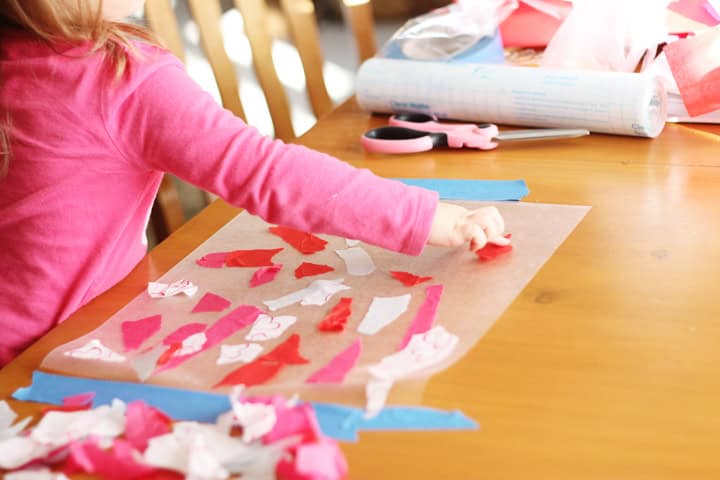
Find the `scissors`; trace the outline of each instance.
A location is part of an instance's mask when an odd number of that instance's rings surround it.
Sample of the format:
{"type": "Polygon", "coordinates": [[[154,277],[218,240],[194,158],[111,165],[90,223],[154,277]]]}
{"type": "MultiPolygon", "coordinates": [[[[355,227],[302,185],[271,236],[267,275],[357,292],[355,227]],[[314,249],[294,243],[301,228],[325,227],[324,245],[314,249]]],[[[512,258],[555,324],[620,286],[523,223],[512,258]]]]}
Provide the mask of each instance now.
{"type": "Polygon", "coordinates": [[[376,128],[365,133],[360,139],[364,148],[367,152],[396,154],[427,151],[437,147],[463,148],[462,147],[490,150],[496,148],[501,141],[542,140],[546,139],[573,138],[588,135],[589,131],[585,129],[562,129],[554,128],[548,129],[514,130],[501,133],[496,125],[485,123],[481,124],[441,123],[434,116],[423,114],[407,113],[392,115],[389,120],[389,126],[376,128]]]}

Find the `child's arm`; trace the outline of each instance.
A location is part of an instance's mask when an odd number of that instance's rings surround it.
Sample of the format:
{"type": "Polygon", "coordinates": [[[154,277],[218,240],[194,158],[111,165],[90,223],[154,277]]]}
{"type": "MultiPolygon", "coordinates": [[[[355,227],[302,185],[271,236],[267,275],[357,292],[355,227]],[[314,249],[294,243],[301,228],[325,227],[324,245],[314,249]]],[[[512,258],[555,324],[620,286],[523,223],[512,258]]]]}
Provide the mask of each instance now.
{"type": "Polygon", "coordinates": [[[458,211],[441,207],[436,217],[437,193],[379,177],[365,169],[357,169],[332,157],[298,145],[285,144],[266,137],[221,107],[184,72],[180,64],[162,53],[154,64],[132,63],[121,85],[110,86],[103,101],[104,119],[109,134],[130,168],[169,172],[271,222],[309,231],[355,238],[407,254],[419,254],[427,242],[455,246],[460,240],[484,243],[480,234],[463,226],[464,218],[458,211]],[[460,236],[449,232],[459,231],[460,236]]]}

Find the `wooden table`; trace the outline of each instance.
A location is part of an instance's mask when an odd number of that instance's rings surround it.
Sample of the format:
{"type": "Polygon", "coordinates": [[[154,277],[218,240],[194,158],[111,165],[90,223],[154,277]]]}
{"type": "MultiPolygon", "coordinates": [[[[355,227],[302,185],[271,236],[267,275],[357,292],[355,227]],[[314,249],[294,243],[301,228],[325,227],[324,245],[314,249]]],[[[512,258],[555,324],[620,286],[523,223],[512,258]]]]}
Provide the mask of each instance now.
{"type": "MultiPolygon", "coordinates": [[[[533,478],[538,479],[716,479],[720,477],[720,240],[720,126],[669,125],[657,140],[599,135],[574,140],[519,144],[488,152],[438,150],[422,154],[390,157],[365,155],[357,140],[361,132],[384,123],[384,117],[370,117],[351,100],[321,121],[300,142],[386,176],[503,179],[525,179],[532,191],[525,201],[590,205],[594,208],[476,347],[459,363],[430,380],[421,396],[424,405],[460,409],[483,425],[479,432],[363,433],[359,443],[343,445],[350,461],[352,478],[477,479],[533,478]]],[[[93,329],[145,288],[147,281],[157,278],[236,214],[237,210],[217,201],[152,251],[126,279],[56,328],[0,373],[0,398],[8,396],[18,387],[29,383],[31,372],[50,349],[93,329]]],[[[12,403],[22,415],[39,411],[38,405],[12,403]]]]}

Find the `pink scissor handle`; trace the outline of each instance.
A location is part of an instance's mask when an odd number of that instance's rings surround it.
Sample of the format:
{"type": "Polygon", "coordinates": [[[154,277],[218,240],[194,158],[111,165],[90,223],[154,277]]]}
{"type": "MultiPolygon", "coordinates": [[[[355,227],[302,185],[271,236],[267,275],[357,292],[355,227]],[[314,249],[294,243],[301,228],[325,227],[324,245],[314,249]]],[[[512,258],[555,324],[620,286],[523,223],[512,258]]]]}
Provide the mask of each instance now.
{"type": "Polygon", "coordinates": [[[498,126],[492,124],[444,123],[437,121],[436,117],[430,115],[409,113],[410,114],[396,114],[391,116],[389,120],[390,125],[414,129],[429,132],[441,132],[447,134],[447,143],[449,147],[456,148],[469,147],[484,150],[490,150],[495,148],[499,145],[492,140],[499,134],[498,126]]]}

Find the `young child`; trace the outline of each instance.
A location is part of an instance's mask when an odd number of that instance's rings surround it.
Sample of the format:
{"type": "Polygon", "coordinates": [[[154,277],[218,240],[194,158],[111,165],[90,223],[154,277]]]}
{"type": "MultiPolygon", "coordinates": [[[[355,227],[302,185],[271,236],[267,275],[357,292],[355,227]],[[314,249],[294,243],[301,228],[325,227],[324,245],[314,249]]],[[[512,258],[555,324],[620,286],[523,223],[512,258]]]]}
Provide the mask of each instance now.
{"type": "Polygon", "coordinates": [[[505,244],[503,219],[494,207],[471,211],[455,205],[438,203],[436,194],[359,170],[322,153],[266,138],[218,105],[187,76],[178,60],[154,44],[148,32],[120,21],[143,5],[143,0],[1,0],[0,5],[0,235],[0,368],[60,321],[125,277],[146,253],[145,232],[152,204],[164,172],[169,172],[269,221],[308,231],[355,238],[406,254],[418,255],[426,244],[455,247],[468,243],[474,249],[488,242],[505,244]]]}

